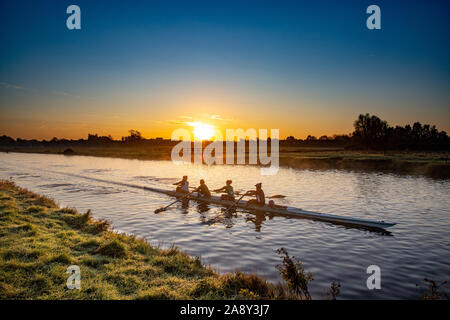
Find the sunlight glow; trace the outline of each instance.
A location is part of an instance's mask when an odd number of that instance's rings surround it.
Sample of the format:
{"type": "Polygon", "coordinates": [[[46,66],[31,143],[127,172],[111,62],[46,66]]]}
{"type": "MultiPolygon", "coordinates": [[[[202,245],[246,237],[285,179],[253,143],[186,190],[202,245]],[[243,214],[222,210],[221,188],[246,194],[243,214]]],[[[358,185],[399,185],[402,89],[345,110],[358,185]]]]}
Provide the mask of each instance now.
{"type": "Polygon", "coordinates": [[[200,140],[209,140],[213,137],[215,133],[215,129],[213,125],[208,124],[200,122],[189,122],[188,124],[194,128],[193,132],[195,139],[200,140]]]}

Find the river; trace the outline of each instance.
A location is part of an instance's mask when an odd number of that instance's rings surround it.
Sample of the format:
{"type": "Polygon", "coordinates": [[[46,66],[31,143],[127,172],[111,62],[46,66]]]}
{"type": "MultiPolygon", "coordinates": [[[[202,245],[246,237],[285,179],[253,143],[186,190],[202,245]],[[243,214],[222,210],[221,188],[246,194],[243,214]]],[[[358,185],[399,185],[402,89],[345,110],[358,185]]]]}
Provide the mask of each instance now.
{"type": "Polygon", "coordinates": [[[149,161],[79,156],[8,153],[0,153],[0,178],[13,180],[20,186],[55,199],[59,205],[76,208],[81,212],[91,209],[95,218],[109,220],[117,231],[137,235],[156,245],[167,247],[173,244],[193,256],[201,256],[203,262],[211,265],[222,273],[237,270],[253,272],[274,282],[281,281],[276,267],[281,261],[275,250],[283,246],[293,255],[301,259],[306,270],[315,274],[309,288],[314,298],[323,298],[332,281],[341,282],[340,299],[417,299],[426,288],[423,277],[438,281],[450,280],[450,181],[414,176],[334,170],[319,171],[281,168],[275,176],[261,176],[259,168],[248,166],[230,166],[178,165],[168,161],[149,161]],[[325,213],[393,222],[398,224],[390,229],[390,235],[309,220],[254,214],[238,210],[234,217],[225,217],[221,208],[211,205],[206,206],[191,202],[187,207],[177,204],[167,211],[154,215],[154,210],[173,201],[171,197],[118,184],[123,183],[164,188],[168,189],[186,173],[192,185],[197,185],[200,178],[204,178],[211,189],[221,187],[228,178],[232,179],[236,190],[249,190],[257,182],[261,182],[267,196],[278,194],[286,195],[286,199],[276,199],[277,203],[325,213]],[[381,271],[381,289],[368,290],[366,281],[369,276],[366,272],[369,265],[378,265],[381,271]]]}

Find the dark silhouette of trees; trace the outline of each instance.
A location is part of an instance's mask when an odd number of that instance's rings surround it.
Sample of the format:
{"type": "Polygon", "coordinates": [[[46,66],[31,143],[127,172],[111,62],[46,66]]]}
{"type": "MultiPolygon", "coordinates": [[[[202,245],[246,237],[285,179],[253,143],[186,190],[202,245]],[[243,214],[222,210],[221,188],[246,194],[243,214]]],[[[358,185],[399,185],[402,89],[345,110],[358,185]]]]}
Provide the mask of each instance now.
{"type": "MultiPolygon", "coordinates": [[[[352,149],[390,150],[411,150],[450,151],[450,139],[445,131],[439,131],[435,125],[423,124],[416,122],[412,125],[398,126],[392,127],[385,121],[374,115],[362,114],[354,122],[354,132],[350,134],[345,134],[329,136],[323,135],[318,138],[310,135],[304,140],[290,136],[280,142],[281,146],[340,148],[352,149]]],[[[39,141],[35,139],[28,140],[19,138],[15,139],[5,135],[0,136],[0,147],[7,151],[15,147],[57,147],[72,148],[82,146],[94,146],[98,147],[121,146],[174,145],[178,142],[167,139],[158,138],[154,139],[145,139],[138,130],[129,130],[129,135],[115,141],[111,136],[100,136],[96,134],[88,134],[87,139],[70,140],[54,138],[49,141],[45,140],[39,141]]]]}
{"type": "Polygon", "coordinates": [[[7,146],[12,146],[17,142],[14,139],[8,136],[4,135],[3,134],[0,138],[0,145],[7,146]]]}
{"type": "Polygon", "coordinates": [[[122,142],[124,142],[128,144],[135,144],[140,142],[143,140],[144,140],[140,132],[136,130],[129,130],[129,136],[123,137],[122,138],[122,142]]]}
{"type": "Polygon", "coordinates": [[[95,145],[99,145],[110,144],[114,141],[111,135],[105,136],[98,136],[98,134],[88,134],[88,140],[87,138],[88,144],[95,145]]]}
{"type": "Polygon", "coordinates": [[[297,139],[293,136],[288,136],[286,139],[287,142],[295,142],[297,139]]]}
{"type": "Polygon", "coordinates": [[[367,150],[371,147],[375,147],[384,146],[387,140],[388,132],[388,127],[387,122],[382,120],[374,115],[370,116],[368,113],[364,115],[360,114],[357,120],[354,121],[354,125],[355,131],[353,132],[353,136],[357,142],[358,140],[367,150]]]}
{"type": "Polygon", "coordinates": [[[355,130],[353,133],[354,143],[367,149],[400,150],[410,149],[413,150],[449,150],[450,146],[449,137],[445,131],[440,131],[434,126],[427,124],[423,125],[419,122],[415,122],[411,128],[410,124],[403,126],[390,127],[387,123],[376,116],[367,114],[363,115],[361,114],[354,123],[355,130]]]}

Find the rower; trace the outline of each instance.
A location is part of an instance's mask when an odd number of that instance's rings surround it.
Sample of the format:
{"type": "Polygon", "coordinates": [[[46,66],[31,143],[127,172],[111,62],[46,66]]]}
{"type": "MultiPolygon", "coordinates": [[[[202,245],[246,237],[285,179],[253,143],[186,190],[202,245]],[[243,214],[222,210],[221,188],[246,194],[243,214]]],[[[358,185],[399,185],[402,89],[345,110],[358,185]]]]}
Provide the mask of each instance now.
{"type": "Polygon", "coordinates": [[[185,193],[189,193],[189,185],[188,178],[187,176],[183,176],[182,180],[173,184],[173,185],[177,185],[176,192],[185,193]]]}
{"type": "Polygon", "coordinates": [[[262,183],[258,183],[255,185],[256,189],[257,190],[251,190],[246,192],[246,195],[255,196],[256,196],[256,199],[251,199],[247,201],[247,205],[251,205],[264,206],[265,204],[265,195],[263,190],[262,189],[262,183]]]}
{"type": "Polygon", "coordinates": [[[196,188],[193,192],[198,192],[198,196],[201,198],[210,198],[211,196],[211,194],[208,188],[203,179],[201,179],[200,182],[200,186],[196,188]]]}
{"type": "Polygon", "coordinates": [[[226,193],[221,195],[221,200],[235,201],[234,189],[233,188],[231,185],[232,184],[232,180],[227,180],[226,183],[226,185],[221,188],[212,191],[217,192],[224,192],[226,193]]]}

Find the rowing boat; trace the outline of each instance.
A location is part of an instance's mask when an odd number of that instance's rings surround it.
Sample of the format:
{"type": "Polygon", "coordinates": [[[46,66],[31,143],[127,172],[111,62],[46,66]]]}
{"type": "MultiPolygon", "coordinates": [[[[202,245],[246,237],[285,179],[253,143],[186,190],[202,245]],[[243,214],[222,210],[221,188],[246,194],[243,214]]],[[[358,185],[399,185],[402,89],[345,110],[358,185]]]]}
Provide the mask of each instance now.
{"type": "MultiPolygon", "coordinates": [[[[212,203],[220,206],[229,207],[234,205],[237,207],[250,211],[254,211],[270,213],[275,215],[295,217],[304,218],[328,222],[338,224],[374,229],[384,229],[395,225],[395,223],[390,223],[382,221],[378,221],[327,214],[305,210],[293,207],[281,208],[275,208],[267,206],[247,205],[247,201],[241,200],[236,203],[227,200],[223,200],[217,196],[212,196],[209,198],[199,198],[196,194],[192,194],[187,197],[188,199],[196,201],[212,203]]],[[[185,197],[186,194],[168,190],[150,187],[142,187],[146,190],[165,194],[170,196],[179,197],[185,197]]]]}
{"type": "MultiPolygon", "coordinates": [[[[274,208],[266,206],[248,206],[246,200],[240,200],[235,206],[249,211],[250,212],[267,212],[275,215],[310,219],[322,221],[354,227],[385,231],[384,229],[395,225],[395,223],[390,223],[382,221],[378,221],[334,215],[315,212],[293,207],[287,207],[286,209],[278,208],[274,208]]],[[[164,189],[138,185],[124,182],[113,181],[76,174],[46,170],[49,172],[66,175],[112,184],[130,187],[164,194],[180,198],[186,196],[186,194],[164,189]]],[[[223,200],[217,196],[212,196],[208,199],[200,198],[193,194],[192,194],[186,199],[191,199],[197,201],[208,202],[227,207],[233,206],[235,202],[223,200]]]]}

